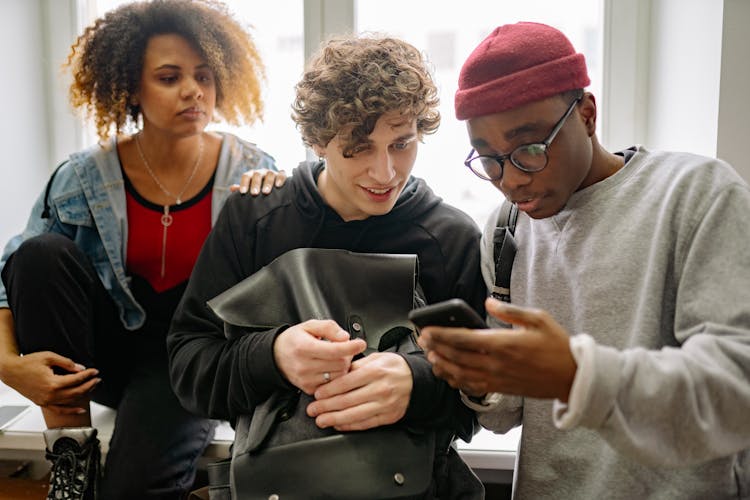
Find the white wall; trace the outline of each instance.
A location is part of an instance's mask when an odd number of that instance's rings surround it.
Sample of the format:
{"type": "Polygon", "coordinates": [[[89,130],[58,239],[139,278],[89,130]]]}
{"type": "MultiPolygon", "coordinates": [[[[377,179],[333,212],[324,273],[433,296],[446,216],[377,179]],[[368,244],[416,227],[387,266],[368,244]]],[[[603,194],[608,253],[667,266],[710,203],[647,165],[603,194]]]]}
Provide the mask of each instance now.
{"type": "Polygon", "coordinates": [[[718,0],[657,0],[652,2],[649,41],[649,67],[647,85],[646,144],[650,149],[679,150],[711,156],[716,156],[719,96],[716,91],[719,87],[721,76],[722,24],[722,2],[718,0]]]}
{"type": "Polygon", "coordinates": [[[750,3],[746,0],[725,0],[724,5],[723,51],[721,57],[722,64],[721,75],[717,156],[731,163],[746,180],[750,181],[750,167],[748,146],[750,137],[750,45],[748,27],[750,23],[750,3]]]}
{"type": "Polygon", "coordinates": [[[46,114],[47,104],[45,97],[45,75],[42,34],[40,29],[42,17],[41,2],[36,0],[0,0],[0,45],[2,52],[3,75],[0,79],[0,95],[2,99],[3,116],[0,120],[0,204],[0,242],[4,243],[11,236],[21,230],[28,213],[48,174],[50,163],[46,114]]]}

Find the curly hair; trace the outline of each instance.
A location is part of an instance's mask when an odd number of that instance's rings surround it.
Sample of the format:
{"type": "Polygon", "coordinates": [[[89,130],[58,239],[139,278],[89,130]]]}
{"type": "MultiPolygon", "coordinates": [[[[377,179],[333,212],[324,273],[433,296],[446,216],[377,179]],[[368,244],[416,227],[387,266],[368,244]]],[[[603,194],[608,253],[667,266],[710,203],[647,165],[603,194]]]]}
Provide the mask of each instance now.
{"type": "Polygon", "coordinates": [[[185,38],[206,62],[215,75],[217,91],[216,112],[226,122],[234,125],[251,124],[262,117],[263,109],[260,88],[265,76],[265,69],[250,34],[229,12],[224,4],[214,0],[154,0],[124,4],[100,17],[77,38],[63,67],[71,70],[74,79],[69,90],[72,105],[94,120],[98,135],[103,141],[113,130],[118,134],[128,123],[137,124],[141,108],[131,100],[139,88],[145,52],[149,39],[155,35],[176,34],[185,38]]]}
{"type": "Polygon", "coordinates": [[[359,36],[336,37],[325,42],[319,52],[308,64],[308,68],[297,85],[292,117],[301,133],[303,142],[308,146],[325,146],[338,134],[343,146],[342,151],[345,157],[351,157],[355,147],[365,142],[374,129],[377,120],[385,113],[396,111],[416,119],[419,137],[436,131],[440,122],[438,91],[422,54],[413,46],[401,40],[371,33],[359,36]]]}

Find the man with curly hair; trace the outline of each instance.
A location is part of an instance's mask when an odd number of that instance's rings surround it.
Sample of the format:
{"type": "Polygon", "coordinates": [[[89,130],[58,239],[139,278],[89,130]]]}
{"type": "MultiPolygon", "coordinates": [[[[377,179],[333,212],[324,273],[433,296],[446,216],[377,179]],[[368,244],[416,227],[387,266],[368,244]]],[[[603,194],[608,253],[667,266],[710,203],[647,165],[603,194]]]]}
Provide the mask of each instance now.
{"type": "Polygon", "coordinates": [[[49,498],[124,498],[182,498],[192,485],[197,460],[213,436],[214,424],[183,409],[172,391],[168,376],[164,337],[201,245],[234,183],[242,182],[241,190],[270,190],[275,179],[273,159],[254,145],[232,135],[206,132],[204,127],[217,116],[231,123],[253,123],[262,111],[259,86],[264,70],[249,33],[217,2],[193,0],[162,0],[127,4],[100,18],[75,41],[67,63],[73,74],[71,103],[94,119],[102,143],[72,156],[55,172],[33,209],[25,231],[7,244],[1,262],[3,283],[0,287],[0,379],[41,407],[46,424],[47,457],[52,463],[49,498]],[[88,407],[92,400],[118,409],[101,484],[99,489],[100,446],[88,407]],[[123,131],[134,126],[140,130],[132,136],[123,131]]]}
{"type": "MultiPolygon", "coordinates": [[[[485,290],[479,267],[479,230],[466,214],[442,202],[423,181],[411,175],[420,141],[439,127],[437,90],[420,51],[405,42],[380,35],[335,38],[325,43],[297,85],[292,114],[304,141],[321,159],[301,163],[285,186],[260,199],[231,197],[202,250],[167,339],[173,385],[184,406],[199,414],[244,423],[236,429],[239,435],[249,432],[246,419],[275,392],[315,396],[305,410],[319,428],[340,431],[358,431],[398,423],[410,428],[437,430],[433,475],[420,498],[482,498],[484,488],[451,445],[456,436],[470,441],[475,431],[475,417],[460,401],[459,394],[432,374],[430,365],[417,348],[409,353],[377,352],[358,359],[367,345],[332,320],[311,320],[289,326],[275,326],[227,340],[221,320],[205,303],[293,249],[342,249],[360,253],[417,254],[419,262],[419,283],[429,304],[460,296],[482,315],[485,290]]],[[[283,486],[302,498],[318,479],[290,474],[283,486]]],[[[373,486],[376,477],[340,478],[373,486]]],[[[323,294],[336,294],[335,290],[319,290],[323,294]]],[[[340,498],[334,490],[326,498],[340,498]]]]}

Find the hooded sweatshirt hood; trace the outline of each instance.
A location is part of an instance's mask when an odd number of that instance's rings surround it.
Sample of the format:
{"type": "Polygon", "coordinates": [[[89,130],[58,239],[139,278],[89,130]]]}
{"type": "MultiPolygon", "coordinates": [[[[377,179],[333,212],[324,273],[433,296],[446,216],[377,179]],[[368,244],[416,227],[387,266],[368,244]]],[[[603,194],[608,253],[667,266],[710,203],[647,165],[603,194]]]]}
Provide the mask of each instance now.
{"type": "Polygon", "coordinates": [[[442,202],[441,198],[435,195],[423,179],[410,176],[404,188],[392,210],[384,215],[372,216],[362,220],[345,221],[324,200],[317,186],[317,178],[325,167],[325,163],[321,161],[301,162],[293,172],[293,179],[298,179],[293,183],[294,193],[293,201],[301,213],[310,218],[312,223],[317,226],[310,245],[323,233],[330,229],[335,229],[337,234],[342,227],[358,228],[355,245],[363,238],[368,228],[393,223],[401,223],[405,221],[417,219],[431,210],[442,202]]]}

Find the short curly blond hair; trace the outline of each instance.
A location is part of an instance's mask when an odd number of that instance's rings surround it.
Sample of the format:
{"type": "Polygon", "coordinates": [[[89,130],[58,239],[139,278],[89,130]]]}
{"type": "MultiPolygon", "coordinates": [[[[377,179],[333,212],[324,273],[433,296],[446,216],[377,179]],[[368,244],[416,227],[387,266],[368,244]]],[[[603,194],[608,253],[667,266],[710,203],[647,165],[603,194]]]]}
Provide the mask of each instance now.
{"type": "Polygon", "coordinates": [[[301,133],[303,141],[307,146],[325,146],[338,134],[343,146],[342,151],[345,157],[350,157],[356,146],[367,141],[377,121],[383,114],[395,111],[416,118],[419,137],[437,131],[440,121],[438,92],[422,53],[413,46],[401,40],[374,33],[357,36],[352,35],[333,38],[324,43],[318,54],[312,58],[301,80],[297,85],[292,117],[301,133]]]}
{"type": "Polygon", "coordinates": [[[213,0],[153,0],[125,4],[105,14],[88,27],[72,46],[64,68],[72,70],[73,80],[69,91],[72,105],[94,120],[99,138],[105,140],[112,132],[119,133],[127,123],[137,124],[141,108],[130,99],[138,92],[147,42],[152,36],[164,34],[176,34],[184,37],[206,61],[216,78],[217,94],[216,112],[225,122],[235,125],[251,124],[262,117],[261,83],[265,78],[265,69],[249,31],[231,15],[224,4],[213,0]]]}

